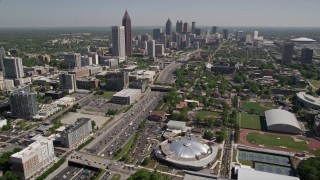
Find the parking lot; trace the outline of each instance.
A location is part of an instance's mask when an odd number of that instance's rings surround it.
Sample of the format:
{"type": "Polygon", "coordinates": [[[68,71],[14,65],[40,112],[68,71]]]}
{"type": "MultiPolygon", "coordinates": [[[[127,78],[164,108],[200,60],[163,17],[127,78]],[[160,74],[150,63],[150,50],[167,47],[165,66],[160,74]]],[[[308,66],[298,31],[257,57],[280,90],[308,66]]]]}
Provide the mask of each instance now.
{"type": "Polygon", "coordinates": [[[109,130],[109,132],[103,136],[99,142],[98,142],[87,151],[94,154],[98,154],[104,157],[112,158],[117,152],[121,150],[122,147],[133,134],[136,133],[140,123],[147,118],[148,114],[155,108],[162,99],[163,93],[157,92],[151,92],[147,94],[138,102],[121,118],[116,126],[109,130]]]}
{"type": "Polygon", "coordinates": [[[100,98],[95,98],[88,100],[81,104],[82,105],[82,109],[89,111],[102,112],[104,113],[108,111],[109,109],[116,110],[120,111],[125,106],[117,104],[116,104],[109,102],[111,100],[100,98]]]}
{"type": "Polygon", "coordinates": [[[97,127],[101,128],[103,124],[109,120],[109,117],[107,117],[96,115],[85,114],[79,113],[69,112],[61,119],[61,123],[69,125],[74,125],[78,118],[83,118],[81,117],[88,118],[89,118],[95,121],[97,127]]]}

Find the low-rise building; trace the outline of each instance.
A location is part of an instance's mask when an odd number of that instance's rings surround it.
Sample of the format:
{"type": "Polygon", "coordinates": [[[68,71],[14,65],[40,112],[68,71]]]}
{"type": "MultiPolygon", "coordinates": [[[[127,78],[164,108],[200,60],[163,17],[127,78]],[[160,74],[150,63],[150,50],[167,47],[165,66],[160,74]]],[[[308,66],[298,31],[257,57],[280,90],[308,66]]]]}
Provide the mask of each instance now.
{"type": "Polygon", "coordinates": [[[87,118],[81,118],[83,119],[79,119],[77,123],[76,121],[76,124],[69,127],[63,132],[61,134],[61,142],[62,146],[69,148],[77,147],[81,142],[89,136],[92,131],[92,128],[91,119],[87,118]]]}
{"type": "Polygon", "coordinates": [[[42,118],[45,119],[50,116],[57,112],[62,108],[60,107],[58,107],[57,104],[44,104],[40,110],[38,112],[38,118],[42,118]]]}
{"type": "Polygon", "coordinates": [[[186,131],[186,122],[180,121],[178,121],[170,120],[166,125],[168,129],[173,130],[177,130],[186,131]]]}
{"type": "Polygon", "coordinates": [[[3,91],[9,90],[14,87],[14,81],[9,79],[3,79],[5,80],[1,80],[0,83],[0,90],[3,91]]]}
{"type": "Polygon", "coordinates": [[[45,96],[51,97],[53,100],[62,98],[63,96],[63,91],[47,91],[46,93],[45,91],[45,96]]]}
{"type": "Polygon", "coordinates": [[[130,105],[139,99],[141,95],[141,90],[135,89],[125,89],[113,95],[112,100],[113,103],[126,105],[130,105]]]}
{"type": "Polygon", "coordinates": [[[310,108],[319,109],[320,107],[320,98],[317,98],[307,94],[304,92],[300,92],[296,94],[297,96],[297,100],[303,104],[305,106],[310,108]]]}
{"type": "Polygon", "coordinates": [[[160,122],[164,120],[165,118],[166,112],[162,111],[153,111],[153,113],[152,111],[148,117],[149,120],[154,121],[160,122]]]}
{"type": "Polygon", "coordinates": [[[80,78],[89,76],[89,69],[82,67],[80,68],[76,68],[71,71],[68,72],[68,74],[73,74],[75,75],[75,79],[79,79],[80,78]]]}
{"type": "Polygon", "coordinates": [[[143,92],[146,90],[147,86],[147,80],[143,80],[142,79],[132,82],[129,83],[129,88],[134,89],[140,89],[142,93],[143,92]]]}
{"type": "Polygon", "coordinates": [[[55,158],[53,142],[52,140],[44,137],[40,137],[42,138],[37,138],[37,140],[26,148],[12,155],[10,159],[12,163],[12,170],[19,178],[24,179],[29,179],[31,178],[38,173],[44,170],[44,168],[48,166],[54,162],[55,158]]]}
{"type": "Polygon", "coordinates": [[[95,65],[93,66],[86,66],[83,68],[87,68],[89,70],[89,74],[92,75],[96,74],[102,71],[102,67],[100,66],[95,65]]]}
{"type": "Polygon", "coordinates": [[[84,89],[89,90],[97,88],[99,85],[99,79],[93,78],[86,78],[82,79],[79,79],[76,81],[77,89],[84,89]]]}
{"type": "Polygon", "coordinates": [[[7,125],[7,120],[5,119],[0,119],[0,128],[2,128],[2,127],[7,125]]]}

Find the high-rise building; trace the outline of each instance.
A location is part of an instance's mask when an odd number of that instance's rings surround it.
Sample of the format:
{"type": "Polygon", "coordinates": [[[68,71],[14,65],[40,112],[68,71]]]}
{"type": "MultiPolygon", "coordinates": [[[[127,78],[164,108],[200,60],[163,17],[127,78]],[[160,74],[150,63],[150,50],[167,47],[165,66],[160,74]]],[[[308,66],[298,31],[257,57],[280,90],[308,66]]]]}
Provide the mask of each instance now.
{"type": "Polygon", "coordinates": [[[228,29],[223,29],[223,39],[227,39],[226,40],[229,38],[228,29]]]}
{"type": "Polygon", "coordinates": [[[307,64],[312,64],[313,50],[309,48],[302,48],[301,53],[300,59],[302,63],[307,64]]]}
{"type": "Polygon", "coordinates": [[[183,31],[183,24],[182,19],[181,21],[177,21],[176,26],[176,32],[178,33],[182,33],[183,31]]]}
{"type": "Polygon", "coordinates": [[[126,11],[123,17],[122,22],[122,26],[126,27],[125,28],[125,52],[126,56],[130,56],[132,53],[132,43],[131,26],[131,19],[127,11],[126,11]]]}
{"type": "Polygon", "coordinates": [[[172,23],[170,19],[168,18],[167,22],[166,23],[166,35],[171,35],[172,33],[172,23]]]}
{"type": "Polygon", "coordinates": [[[81,66],[81,54],[79,53],[71,53],[64,55],[64,66],[68,68],[82,67],[81,66]]]}
{"type": "Polygon", "coordinates": [[[164,56],[164,45],[162,44],[156,44],[155,47],[155,55],[158,56],[164,56]]]}
{"type": "Polygon", "coordinates": [[[98,65],[99,63],[98,54],[95,52],[91,52],[88,54],[89,55],[87,56],[92,58],[92,64],[94,65],[98,65]]]}
{"type": "Polygon", "coordinates": [[[170,39],[171,41],[170,35],[162,34],[160,38],[160,42],[164,45],[164,48],[166,48],[170,46],[170,39]]]}
{"type": "Polygon", "coordinates": [[[120,91],[129,87],[129,74],[126,72],[113,72],[111,73],[107,73],[105,76],[105,89],[111,91],[120,91]]]}
{"type": "Polygon", "coordinates": [[[151,35],[147,33],[141,36],[141,41],[145,41],[152,40],[153,39],[151,35]]]}
{"type": "Polygon", "coordinates": [[[157,29],[153,29],[153,38],[156,40],[160,39],[161,34],[162,32],[162,28],[155,28],[157,29]]]}
{"type": "Polygon", "coordinates": [[[183,25],[183,32],[185,33],[190,32],[189,29],[189,23],[187,22],[186,21],[183,25]]]}
{"type": "Polygon", "coordinates": [[[192,22],[192,33],[195,34],[196,24],[196,22],[192,22]]]}
{"type": "Polygon", "coordinates": [[[9,98],[10,107],[11,111],[11,115],[12,117],[23,118],[31,118],[37,114],[38,113],[37,98],[36,100],[37,94],[35,93],[31,93],[29,87],[30,86],[24,86],[22,87],[11,91],[9,98]]]}
{"type": "Polygon", "coordinates": [[[84,56],[86,57],[81,57],[81,66],[91,66],[93,64],[92,61],[92,57],[84,56]]]}
{"type": "Polygon", "coordinates": [[[12,171],[21,179],[29,179],[37,173],[39,173],[50,164],[54,162],[55,160],[54,148],[52,139],[49,139],[45,137],[39,136],[41,137],[37,137],[36,141],[31,144],[27,147],[19,152],[15,153],[16,154],[11,155],[10,159],[12,163],[12,171]]]}
{"type": "Polygon", "coordinates": [[[24,75],[22,60],[21,58],[17,57],[4,57],[3,59],[4,75],[5,77],[12,78],[22,78],[24,75]]]}
{"type": "Polygon", "coordinates": [[[294,50],[294,44],[292,43],[286,43],[283,48],[282,61],[283,64],[291,64],[292,62],[292,58],[294,50]]]}
{"type": "Polygon", "coordinates": [[[120,58],[124,58],[126,55],[125,38],[125,27],[123,26],[112,26],[112,54],[120,58]]]}
{"type": "Polygon", "coordinates": [[[2,46],[0,49],[0,66],[2,73],[3,76],[6,76],[4,74],[4,70],[3,59],[5,56],[5,50],[2,46]]]}
{"type": "Polygon", "coordinates": [[[87,118],[82,118],[73,126],[68,127],[66,130],[61,133],[61,143],[63,146],[68,148],[77,147],[85,138],[89,136],[92,131],[92,126],[91,119],[87,118]]]}
{"type": "Polygon", "coordinates": [[[155,41],[153,40],[149,40],[147,43],[147,49],[149,58],[150,57],[155,57],[155,41]]]}
{"type": "Polygon", "coordinates": [[[259,36],[259,32],[258,31],[254,31],[254,40],[257,40],[259,36]]]}
{"type": "Polygon", "coordinates": [[[201,29],[200,28],[196,28],[195,30],[195,34],[198,36],[202,35],[201,34],[201,29]]]}
{"type": "Polygon", "coordinates": [[[216,34],[217,32],[217,26],[213,26],[212,29],[212,34],[216,34]]]}
{"type": "Polygon", "coordinates": [[[60,74],[59,76],[60,84],[60,88],[65,91],[69,93],[71,93],[75,91],[76,89],[76,79],[75,74],[60,74]]]}

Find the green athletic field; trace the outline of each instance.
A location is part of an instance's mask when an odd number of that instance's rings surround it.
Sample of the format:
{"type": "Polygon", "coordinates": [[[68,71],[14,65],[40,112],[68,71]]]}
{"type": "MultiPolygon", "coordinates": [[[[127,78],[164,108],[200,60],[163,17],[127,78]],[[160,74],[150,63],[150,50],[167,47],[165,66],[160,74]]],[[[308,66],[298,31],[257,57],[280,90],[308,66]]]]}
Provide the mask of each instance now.
{"type": "Polygon", "coordinates": [[[251,109],[254,109],[254,113],[257,114],[264,114],[264,112],[270,109],[275,109],[278,107],[276,106],[272,103],[268,103],[252,102],[242,102],[242,109],[248,112],[250,112],[251,109]]]}
{"type": "Polygon", "coordinates": [[[251,114],[242,113],[238,113],[238,121],[241,128],[254,129],[261,130],[262,128],[260,120],[260,116],[259,115],[251,114]]]}

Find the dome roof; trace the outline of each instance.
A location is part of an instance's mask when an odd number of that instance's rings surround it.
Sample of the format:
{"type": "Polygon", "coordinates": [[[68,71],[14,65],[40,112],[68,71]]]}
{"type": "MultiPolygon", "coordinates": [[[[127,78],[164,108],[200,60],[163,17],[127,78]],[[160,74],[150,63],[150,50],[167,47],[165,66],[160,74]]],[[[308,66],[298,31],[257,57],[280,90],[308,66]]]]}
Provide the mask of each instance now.
{"type": "Polygon", "coordinates": [[[197,156],[203,153],[207,153],[208,149],[206,146],[198,142],[191,140],[183,139],[171,143],[169,148],[177,157],[188,158],[195,158],[195,156],[197,156]]]}

